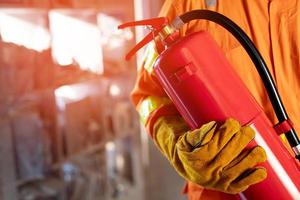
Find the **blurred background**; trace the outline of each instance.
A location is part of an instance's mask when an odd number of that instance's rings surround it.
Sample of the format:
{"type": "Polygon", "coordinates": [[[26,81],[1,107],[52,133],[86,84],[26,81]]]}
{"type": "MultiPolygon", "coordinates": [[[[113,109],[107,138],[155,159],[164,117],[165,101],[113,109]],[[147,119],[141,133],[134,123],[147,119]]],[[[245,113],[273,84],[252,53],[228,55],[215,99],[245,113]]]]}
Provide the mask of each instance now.
{"type": "Polygon", "coordinates": [[[142,28],[138,29],[117,30],[117,25],[126,21],[138,20],[157,16],[164,0],[0,0],[0,200],[142,200],[186,199],[180,194],[185,182],[175,173],[153,144],[141,126],[137,115],[130,101],[129,95],[135,81],[136,71],[141,61],[142,52],[129,62],[124,61],[125,54],[148,31],[142,28]]]}

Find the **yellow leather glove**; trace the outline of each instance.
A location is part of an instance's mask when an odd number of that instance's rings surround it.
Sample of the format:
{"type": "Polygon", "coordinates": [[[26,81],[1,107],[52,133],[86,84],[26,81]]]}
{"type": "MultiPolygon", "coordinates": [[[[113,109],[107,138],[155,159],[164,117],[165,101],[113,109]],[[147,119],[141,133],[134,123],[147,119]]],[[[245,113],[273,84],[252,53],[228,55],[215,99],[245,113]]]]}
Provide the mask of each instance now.
{"type": "Polygon", "coordinates": [[[255,167],[257,164],[266,160],[266,154],[263,148],[259,146],[243,151],[246,146],[255,137],[255,133],[249,126],[241,127],[238,121],[229,118],[223,125],[218,128],[216,122],[213,121],[204,125],[200,128],[190,132],[186,124],[181,117],[177,116],[160,117],[154,125],[154,140],[159,148],[168,159],[179,174],[186,179],[202,186],[207,189],[211,189],[233,194],[243,191],[251,185],[259,182],[266,178],[267,174],[265,169],[261,167],[255,167]]]}

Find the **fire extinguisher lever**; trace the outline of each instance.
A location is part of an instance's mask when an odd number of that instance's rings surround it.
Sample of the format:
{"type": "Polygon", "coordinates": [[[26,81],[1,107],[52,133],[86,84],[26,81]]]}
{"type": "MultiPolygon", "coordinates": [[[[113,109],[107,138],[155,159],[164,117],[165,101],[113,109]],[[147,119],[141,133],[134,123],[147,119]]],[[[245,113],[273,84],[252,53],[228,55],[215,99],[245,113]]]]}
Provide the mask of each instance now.
{"type": "Polygon", "coordinates": [[[118,26],[119,29],[128,28],[126,27],[141,26],[151,26],[155,29],[160,29],[164,26],[168,24],[168,19],[165,17],[160,17],[156,18],[148,19],[143,20],[127,22],[118,26]]]}
{"type": "Polygon", "coordinates": [[[118,29],[121,29],[129,27],[140,26],[149,26],[151,31],[151,32],[144,37],[144,39],[139,42],[135,45],[133,49],[132,48],[126,56],[126,60],[129,60],[136,52],[154,39],[164,27],[168,25],[169,23],[168,19],[165,17],[158,17],[160,18],[155,18],[137,21],[128,22],[120,25],[119,24],[118,29]]]}

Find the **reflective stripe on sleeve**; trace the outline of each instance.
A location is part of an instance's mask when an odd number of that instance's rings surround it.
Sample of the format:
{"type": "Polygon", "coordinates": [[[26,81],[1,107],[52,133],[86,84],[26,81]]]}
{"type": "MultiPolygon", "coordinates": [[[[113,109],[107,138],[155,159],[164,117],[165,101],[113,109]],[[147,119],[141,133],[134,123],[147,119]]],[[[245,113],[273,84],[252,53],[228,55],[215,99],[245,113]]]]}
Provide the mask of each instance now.
{"type": "Polygon", "coordinates": [[[142,123],[145,125],[150,114],[161,106],[163,105],[167,105],[171,103],[171,101],[169,98],[165,97],[150,96],[146,98],[145,98],[140,105],[139,110],[140,118],[142,123]]]}
{"type": "Polygon", "coordinates": [[[151,42],[147,47],[145,54],[144,60],[145,62],[144,67],[149,74],[151,74],[153,70],[154,64],[158,56],[158,54],[155,48],[155,43],[153,42],[151,42]]]}

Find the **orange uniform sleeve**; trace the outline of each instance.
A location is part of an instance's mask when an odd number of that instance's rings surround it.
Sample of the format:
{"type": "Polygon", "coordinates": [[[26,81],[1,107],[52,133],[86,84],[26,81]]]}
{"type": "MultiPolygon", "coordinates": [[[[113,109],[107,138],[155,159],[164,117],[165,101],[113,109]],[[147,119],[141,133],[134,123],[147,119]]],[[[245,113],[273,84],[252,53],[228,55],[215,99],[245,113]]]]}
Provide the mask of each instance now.
{"type": "MultiPolygon", "coordinates": [[[[173,114],[178,113],[160,85],[152,70],[155,61],[158,55],[155,49],[154,42],[148,45],[142,65],[138,71],[136,83],[131,95],[132,101],[136,108],[139,113],[141,121],[146,127],[148,132],[152,135],[152,127],[157,118],[159,118],[162,114],[161,110],[167,110],[162,113],[165,114],[173,114]]],[[[177,10],[174,6],[174,1],[168,0],[164,3],[159,16],[165,16],[172,20],[176,15],[176,10],[177,10]]]]}
{"type": "MultiPolygon", "coordinates": [[[[141,120],[152,137],[152,127],[155,122],[160,116],[165,115],[171,115],[178,114],[176,109],[160,85],[158,81],[153,72],[153,66],[156,59],[158,55],[155,49],[154,42],[149,44],[146,51],[144,60],[141,67],[138,72],[136,83],[131,95],[132,101],[140,115],[141,120]]],[[[171,21],[177,16],[195,7],[204,7],[204,5],[193,5],[196,4],[201,4],[202,1],[169,0],[166,0],[160,12],[159,16],[165,16],[171,21]]],[[[205,23],[201,24],[197,23],[191,23],[186,25],[180,30],[182,36],[190,32],[194,32],[196,28],[198,29],[205,26],[205,23]]]]}
{"type": "MultiPolygon", "coordinates": [[[[142,65],[138,71],[137,80],[136,79],[136,84],[131,94],[132,101],[137,108],[137,110],[140,106],[143,100],[149,96],[153,96],[166,97],[166,95],[162,88],[159,84],[158,81],[152,72],[151,68],[153,67],[154,62],[157,57],[158,56],[156,52],[153,44],[149,44],[151,45],[148,45],[142,65]]],[[[166,0],[160,12],[159,16],[164,16],[168,17],[169,20],[172,20],[176,15],[177,9],[178,11],[177,5],[179,1],[167,0],[166,0]]]]}

